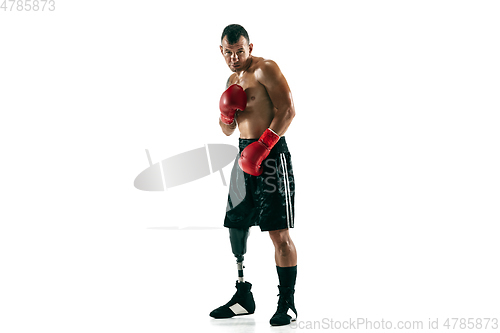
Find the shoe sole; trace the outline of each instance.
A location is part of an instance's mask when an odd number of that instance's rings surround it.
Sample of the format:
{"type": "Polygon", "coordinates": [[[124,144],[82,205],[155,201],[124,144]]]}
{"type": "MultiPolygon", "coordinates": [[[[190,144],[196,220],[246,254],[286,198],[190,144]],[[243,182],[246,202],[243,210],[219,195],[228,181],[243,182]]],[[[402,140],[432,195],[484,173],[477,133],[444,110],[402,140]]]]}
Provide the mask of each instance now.
{"type": "Polygon", "coordinates": [[[212,318],[217,319],[229,319],[235,317],[249,315],[254,314],[254,312],[251,313],[237,314],[233,315],[235,316],[227,317],[213,317],[211,316],[212,318]]]}

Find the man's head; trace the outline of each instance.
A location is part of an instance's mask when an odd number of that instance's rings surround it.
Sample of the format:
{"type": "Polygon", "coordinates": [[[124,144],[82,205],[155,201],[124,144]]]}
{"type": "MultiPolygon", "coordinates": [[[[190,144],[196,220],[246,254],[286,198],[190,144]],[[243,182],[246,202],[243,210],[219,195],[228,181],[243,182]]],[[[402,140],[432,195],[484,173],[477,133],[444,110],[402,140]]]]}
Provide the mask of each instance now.
{"type": "Polygon", "coordinates": [[[227,26],[222,33],[220,50],[225,59],[225,60],[231,71],[236,72],[247,69],[251,62],[251,53],[253,48],[253,44],[249,43],[249,37],[247,32],[241,25],[235,24],[227,26]]]}

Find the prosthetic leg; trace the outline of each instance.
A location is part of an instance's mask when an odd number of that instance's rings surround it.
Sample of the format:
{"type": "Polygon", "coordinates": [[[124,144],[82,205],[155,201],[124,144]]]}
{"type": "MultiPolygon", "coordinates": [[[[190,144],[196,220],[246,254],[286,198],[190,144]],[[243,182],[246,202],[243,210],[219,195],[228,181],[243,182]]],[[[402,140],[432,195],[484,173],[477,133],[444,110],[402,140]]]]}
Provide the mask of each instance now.
{"type": "Polygon", "coordinates": [[[246,253],[246,249],[247,241],[249,233],[249,228],[243,229],[229,228],[230,239],[232,251],[237,259],[238,282],[244,282],[243,269],[244,254],[246,253]]]}
{"type": "Polygon", "coordinates": [[[246,253],[246,246],[249,233],[249,228],[243,229],[229,228],[230,239],[232,251],[237,260],[238,278],[236,285],[237,292],[233,296],[229,302],[224,305],[219,307],[211,312],[210,316],[217,319],[228,318],[235,316],[251,314],[255,312],[255,304],[252,293],[250,290],[252,285],[248,282],[244,282],[243,267],[244,254],[246,253]]]}

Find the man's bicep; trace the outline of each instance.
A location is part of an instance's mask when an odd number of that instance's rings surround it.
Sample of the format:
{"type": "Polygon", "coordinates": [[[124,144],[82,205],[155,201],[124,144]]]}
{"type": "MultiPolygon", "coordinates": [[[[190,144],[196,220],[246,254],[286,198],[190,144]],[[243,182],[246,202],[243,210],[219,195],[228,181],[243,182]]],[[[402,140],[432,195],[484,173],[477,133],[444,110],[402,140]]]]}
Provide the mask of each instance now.
{"type": "Polygon", "coordinates": [[[290,107],[294,104],[293,103],[290,89],[286,80],[278,66],[275,62],[269,61],[262,69],[259,82],[264,85],[269,95],[274,106],[279,109],[290,107]]]}

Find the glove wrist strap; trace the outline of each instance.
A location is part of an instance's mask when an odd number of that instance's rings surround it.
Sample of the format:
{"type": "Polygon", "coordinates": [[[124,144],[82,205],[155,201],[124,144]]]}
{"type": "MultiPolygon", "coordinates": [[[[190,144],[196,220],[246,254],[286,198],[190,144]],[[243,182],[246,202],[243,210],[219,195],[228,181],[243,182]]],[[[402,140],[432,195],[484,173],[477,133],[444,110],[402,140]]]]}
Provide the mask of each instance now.
{"type": "Polygon", "coordinates": [[[259,140],[260,141],[270,150],[274,147],[275,144],[279,141],[280,137],[277,133],[275,133],[272,129],[268,128],[262,135],[259,140]]]}
{"type": "Polygon", "coordinates": [[[224,124],[229,125],[234,125],[235,121],[235,117],[234,119],[233,117],[231,122],[231,118],[227,117],[222,114],[221,113],[220,119],[224,124]]]}

